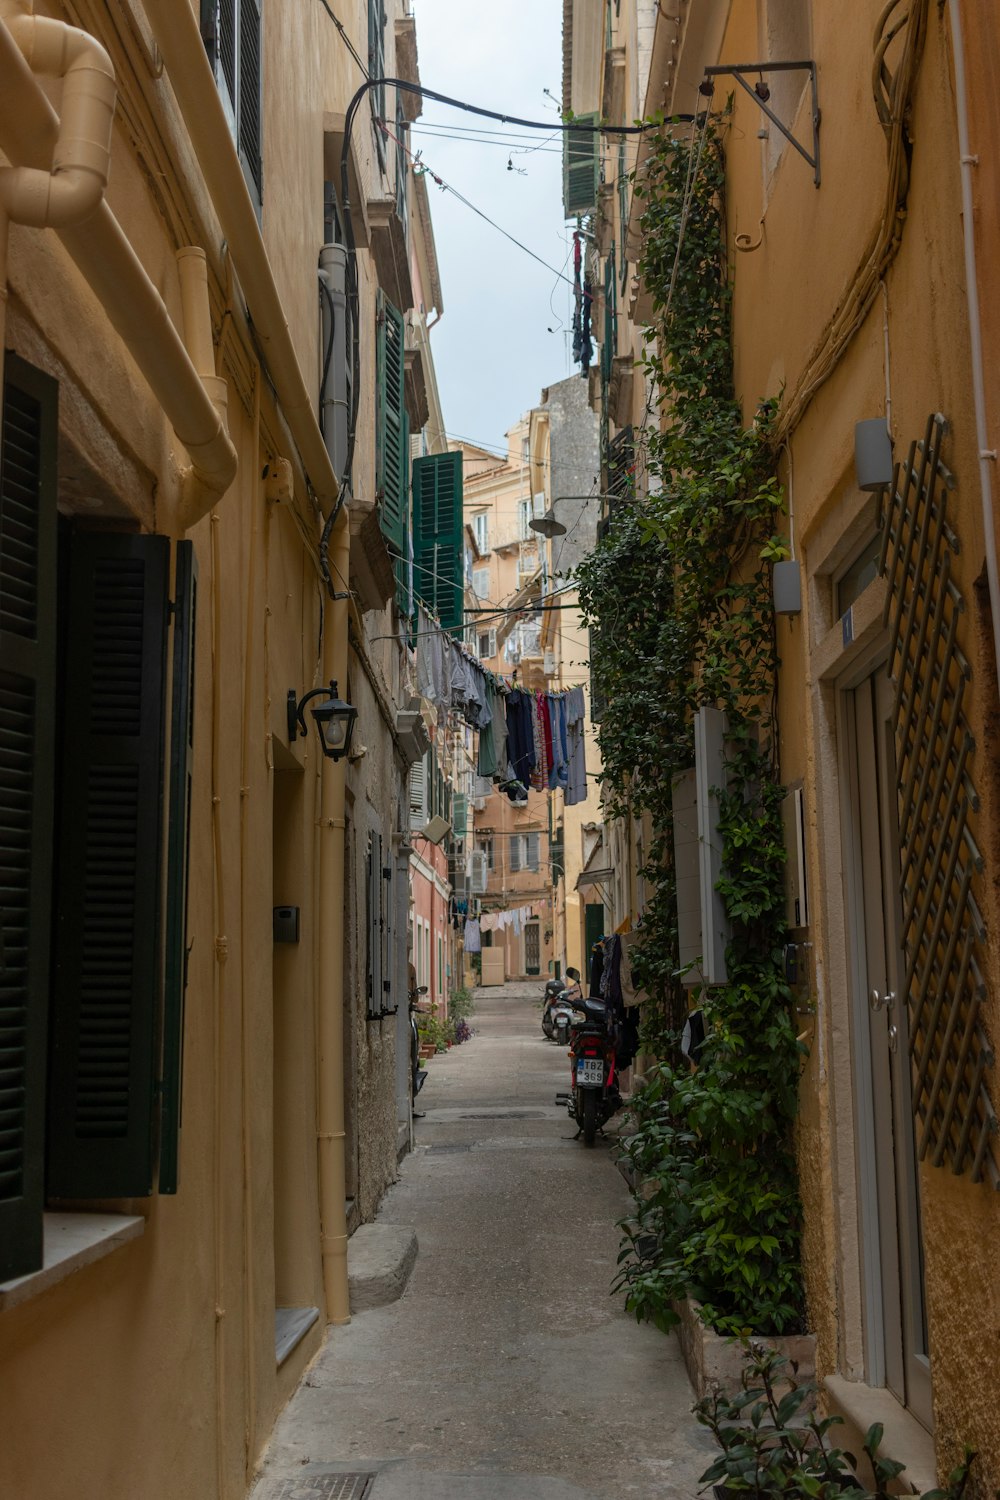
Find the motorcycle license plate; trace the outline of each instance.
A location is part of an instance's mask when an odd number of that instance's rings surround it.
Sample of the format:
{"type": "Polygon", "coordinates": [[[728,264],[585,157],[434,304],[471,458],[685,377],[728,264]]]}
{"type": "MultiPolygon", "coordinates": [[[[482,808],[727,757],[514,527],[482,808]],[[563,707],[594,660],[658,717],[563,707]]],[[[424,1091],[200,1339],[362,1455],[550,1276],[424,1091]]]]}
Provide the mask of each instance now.
{"type": "Polygon", "coordinates": [[[604,1079],[604,1064],[602,1059],[578,1059],[577,1066],[577,1082],[585,1086],[602,1086],[604,1079]]]}

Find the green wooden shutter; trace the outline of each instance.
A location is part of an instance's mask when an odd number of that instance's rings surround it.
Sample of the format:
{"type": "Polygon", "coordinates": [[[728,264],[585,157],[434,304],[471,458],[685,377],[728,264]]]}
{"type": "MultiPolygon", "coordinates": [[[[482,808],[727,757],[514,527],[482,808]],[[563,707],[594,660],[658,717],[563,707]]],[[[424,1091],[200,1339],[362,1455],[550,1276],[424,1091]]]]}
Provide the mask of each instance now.
{"type": "Polygon", "coordinates": [[[258,201],[262,200],[262,24],[260,0],[239,0],[239,49],[237,143],[243,168],[256,192],[258,201]]]}
{"type": "Polygon", "coordinates": [[[170,544],[164,537],[85,532],[74,537],[70,569],[62,742],[67,746],[60,789],[54,985],[48,1119],[48,1191],[53,1197],[131,1197],[148,1195],[152,1186],[153,1126],[161,963],[162,790],[169,562],[170,544]]]}
{"type": "Polygon", "coordinates": [[[412,470],[412,500],[414,545],[414,587],[416,593],[446,629],[455,629],[463,624],[463,477],[461,452],[448,452],[415,459],[412,470]]]}
{"type": "Polygon", "coordinates": [[[232,123],[236,122],[237,78],[237,43],[236,0],[201,0],[200,15],[202,36],[210,63],[232,123]]]}
{"type": "Polygon", "coordinates": [[[402,497],[400,539],[401,544],[399,554],[393,560],[396,588],[396,600],[399,611],[406,619],[412,619],[414,612],[414,604],[412,583],[413,569],[412,511],[409,460],[410,438],[409,418],[404,408],[403,417],[403,450],[402,497]]]}
{"type": "Polygon", "coordinates": [[[165,947],[161,1097],[159,1189],[162,1194],[177,1192],[181,1114],[185,992],[187,980],[187,933],[191,787],[193,767],[193,713],[196,615],[197,609],[197,565],[192,542],[181,541],[176,548],[172,667],[165,947]]]}
{"type": "Polygon", "coordinates": [[[54,727],[57,383],[9,353],[6,357],[0,466],[0,1114],[0,1281],[38,1269],[42,1263],[42,1212],[44,1197],[44,1107],[49,975],[54,755],[54,727]]]}
{"type": "MultiPolygon", "coordinates": [[[[565,131],[563,139],[563,191],[565,214],[567,218],[593,213],[597,203],[600,157],[600,136],[596,130],[565,131]]],[[[576,115],[574,124],[596,126],[599,116],[595,113],[576,115]]]]}
{"type": "Polygon", "coordinates": [[[407,428],[404,400],[404,377],[405,326],[402,314],[380,293],[378,299],[377,332],[377,391],[376,486],[381,528],[395,556],[402,557],[405,551],[405,512],[409,458],[407,428]]]}

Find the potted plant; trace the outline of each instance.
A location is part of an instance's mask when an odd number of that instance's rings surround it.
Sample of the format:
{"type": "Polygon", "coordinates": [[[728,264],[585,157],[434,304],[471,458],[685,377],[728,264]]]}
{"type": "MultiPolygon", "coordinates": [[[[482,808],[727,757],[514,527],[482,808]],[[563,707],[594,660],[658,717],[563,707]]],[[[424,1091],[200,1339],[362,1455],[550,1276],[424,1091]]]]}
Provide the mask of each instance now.
{"type": "MultiPolygon", "coordinates": [[[[731,1500],[744,1495],[760,1500],[790,1497],[794,1500],[841,1500],[845,1491],[851,1492],[852,1500],[891,1500],[889,1488],[906,1466],[879,1454],[884,1429],[877,1422],[869,1428],[862,1445],[875,1482],[870,1491],[858,1477],[858,1460],[851,1452],[828,1445],[828,1433],[843,1420],[839,1416],[818,1417],[812,1409],[816,1393],[815,1385],[797,1382],[795,1367],[779,1353],[756,1341],[744,1341],[745,1356],[741,1391],[731,1396],[715,1390],[696,1403],[693,1410],[699,1423],[709,1429],[723,1452],[700,1478],[703,1484],[711,1484],[716,1500],[731,1500]]],[[[975,1454],[967,1448],[962,1463],[950,1473],[946,1488],[928,1492],[921,1500],[962,1500],[975,1454]]]]}

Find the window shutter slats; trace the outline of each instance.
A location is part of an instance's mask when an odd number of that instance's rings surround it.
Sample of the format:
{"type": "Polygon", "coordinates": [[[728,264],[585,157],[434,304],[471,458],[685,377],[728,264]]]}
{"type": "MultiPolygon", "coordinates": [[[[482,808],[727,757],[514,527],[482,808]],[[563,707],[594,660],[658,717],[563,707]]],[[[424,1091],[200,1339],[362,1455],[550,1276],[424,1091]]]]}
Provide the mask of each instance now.
{"type": "Polygon", "coordinates": [[[459,628],[463,622],[463,485],[461,452],[448,452],[415,459],[412,471],[412,501],[414,544],[414,590],[446,629],[459,628]]]}
{"type": "Polygon", "coordinates": [[[55,596],[57,383],[10,353],[6,355],[0,459],[0,934],[0,1281],[26,1274],[41,1267],[44,1176],[44,1103],[49,971],[54,749],[55,596]]]}
{"type": "MultiPolygon", "coordinates": [[[[565,215],[569,218],[590,213],[596,208],[600,165],[600,135],[594,130],[565,131],[563,147],[563,191],[565,215]]],[[[597,113],[576,115],[575,123],[594,126],[598,123],[597,113]]]]}
{"type": "Polygon", "coordinates": [[[408,432],[405,416],[405,328],[402,314],[380,293],[378,301],[377,356],[377,396],[378,404],[376,485],[380,508],[379,512],[381,528],[395,556],[399,558],[405,555],[404,539],[408,457],[408,432]]]}
{"type": "Polygon", "coordinates": [[[262,49],[260,0],[239,0],[238,105],[238,146],[243,165],[256,190],[258,200],[262,198],[262,49]]]}
{"type": "Polygon", "coordinates": [[[410,828],[416,830],[422,829],[427,822],[426,809],[426,755],[425,758],[413,764],[410,769],[410,828]]]}
{"type": "Polygon", "coordinates": [[[69,615],[75,625],[67,641],[65,720],[74,753],[65,757],[60,806],[59,885],[72,895],[57,910],[48,1133],[48,1189],[56,1197],[127,1197],[148,1195],[152,1185],[153,1106],[160,990],[160,899],[162,844],[162,797],[169,542],[163,537],[86,533],[74,537],[70,567],[69,615]]]}
{"type": "Polygon", "coordinates": [[[521,865],[521,835],[515,834],[510,839],[510,868],[512,873],[516,873],[520,871],[521,865]]]}
{"type": "Polygon", "coordinates": [[[164,983],[159,1184],[160,1193],[177,1192],[181,1113],[185,991],[187,978],[188,871],[191,786],[193,767],[193,716],[195,631],[197,607],[197,565],[192,542],[180,541],[176,548],[172,670],[164,983]]]}

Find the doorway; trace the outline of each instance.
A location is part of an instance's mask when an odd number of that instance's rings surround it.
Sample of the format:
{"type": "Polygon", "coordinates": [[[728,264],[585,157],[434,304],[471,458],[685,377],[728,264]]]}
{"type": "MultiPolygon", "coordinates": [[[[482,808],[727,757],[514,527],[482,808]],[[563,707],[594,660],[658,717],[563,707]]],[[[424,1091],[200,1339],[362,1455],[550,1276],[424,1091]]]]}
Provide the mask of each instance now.
{"type": "Polygon", "coordinates": [[[539,923],[536,919],[527,923],[525,927],[525,973],[531,977],[540,974],[541,963],[540,956],[540,938],[539,923]]]}
{"type": "Polygon", "coordinates": [[[896,770],[892,721],[892,689],[884,661],[841,696],[845,799],[845,868],[848,926],[851,937],[852,1021],[867,1381],[872,1386],[885,1386],[929,1430],[933,1427],[918,1176],[911,1105],[908,1021],[902,993],[903,966],[900,946],[899,859],[896,770]]]}

